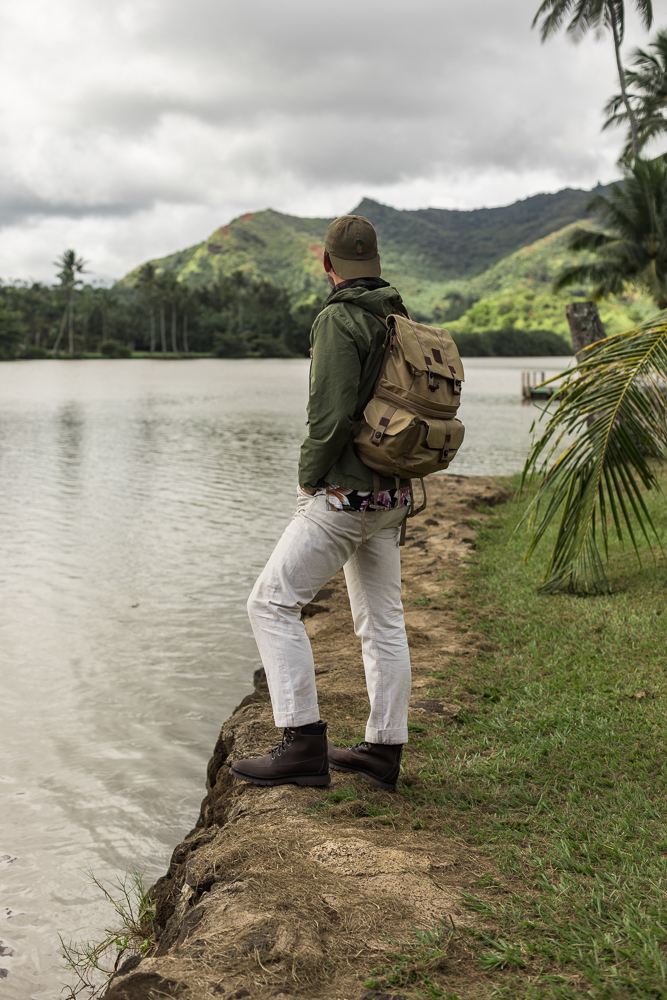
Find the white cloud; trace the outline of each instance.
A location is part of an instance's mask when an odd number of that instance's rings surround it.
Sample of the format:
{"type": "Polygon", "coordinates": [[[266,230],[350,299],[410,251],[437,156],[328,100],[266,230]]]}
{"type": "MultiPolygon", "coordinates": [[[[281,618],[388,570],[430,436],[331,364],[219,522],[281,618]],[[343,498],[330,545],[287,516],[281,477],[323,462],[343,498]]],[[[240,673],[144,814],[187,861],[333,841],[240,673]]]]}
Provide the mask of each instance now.
{"type": "MultiPolygon", "coordinates": [[[[620,135],[600,134],[602,104],[617,87],[611,40],[572,45],[561,36],[543,45],[529,26],[538,1],[455,3],[451,0],[342,0],[334,7],[303,0],[244,0],[138,0],[104,3],[87,0],[6,0],[0,19],[0,135],[4,153],[0,167],[0,275],[51,279],[53,258],[69,244],[85,255],[97,276],[119,276],[140,261],[197,242],[237,213],[269,206],[298,214],[330,215],[350,210],[364,194],[400,207],[497,205],[561,186],[591,186],[614,175],[620,135]]],[[[648,40],[630,14],[625,58],[634,44],[648,40]]],[[[656,0],[656,23],[667,13],[667,0],[656,0]]]]}

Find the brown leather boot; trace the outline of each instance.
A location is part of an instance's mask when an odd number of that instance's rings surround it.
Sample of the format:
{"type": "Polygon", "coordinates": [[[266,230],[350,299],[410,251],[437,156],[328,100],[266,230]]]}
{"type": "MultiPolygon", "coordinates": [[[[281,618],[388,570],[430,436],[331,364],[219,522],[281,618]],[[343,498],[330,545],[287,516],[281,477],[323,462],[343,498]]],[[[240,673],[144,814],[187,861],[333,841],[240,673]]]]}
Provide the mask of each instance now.
{"type": "Polygon", "coordinates": [[[341,749],[328,743],[329,764],[334,770],[356,773],[365,778],[376,787],[392,792],[396,791],[396,783],[399,775],[402,750],[402,745],[375,744],[363,742],[349,748],[341,749]]]}
{"type": "Polygon", "coordinates": [[[237,778],[256,785],[271,786],[292,783],[304,786],[314,786],[329,785],[330,779],[327,751],[326,722],[320,722],[304,726],[285,728],[281,742],[267,754],[259,758],[235,761],[231,764],[230,771],[237,778]]]}

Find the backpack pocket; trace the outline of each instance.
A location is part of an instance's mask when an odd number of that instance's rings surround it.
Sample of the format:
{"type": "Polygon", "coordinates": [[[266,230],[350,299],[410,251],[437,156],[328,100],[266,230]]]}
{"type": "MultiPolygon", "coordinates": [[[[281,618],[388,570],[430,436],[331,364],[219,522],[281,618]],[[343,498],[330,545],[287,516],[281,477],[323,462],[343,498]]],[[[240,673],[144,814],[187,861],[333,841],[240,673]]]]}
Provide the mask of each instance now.
{"type": "Polygon", "coordinates": [[[353,439],[360,458],[367,466],[383,474],[403,478],[422,477],[448,467],[463,441],[464,426],[457,418],[439,419],[423,418],[396,407],[382,399],[373,398],[365,408],[363,419],[353,427],[353,439]]]}

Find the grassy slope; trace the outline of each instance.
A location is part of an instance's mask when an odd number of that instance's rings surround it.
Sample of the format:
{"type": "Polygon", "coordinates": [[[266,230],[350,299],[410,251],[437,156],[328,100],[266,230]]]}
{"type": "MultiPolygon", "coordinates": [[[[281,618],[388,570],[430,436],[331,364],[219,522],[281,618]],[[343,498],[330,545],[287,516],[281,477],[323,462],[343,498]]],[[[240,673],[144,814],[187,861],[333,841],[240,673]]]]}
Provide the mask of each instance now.
{"type": "MultiPolygon", "coordinates": [[[[547,329],[570,337],[565,312],[565,304],[578,296],[585,296],[587,289],[570,288],[555,295],[551,290],[551,283],[562,267],[572,259],[566,244],[571,227],[568,226],[516,251],[476,278],[457,286],[458,293],[479,300],[458,320],[446,324],[451,332],[471,332],[512,326],[521,329],[547,329]]],[[[600,303],[600,314],[609,334],[620,332],[646,319],[656,311],[654,304],[644,292],[632,291],[621,298],[614,297],[600,303]]]]}
{"type": "MultiPolygon", "coordinates": [[[[472,659],[434,661],[432,696],[461,701],[467,706],[456,727],[415,727],[406,766],[412,776],[396,812],[412,809],[413,828],[443,826],[470,843],[484,846],[500,873],[498,879],[482,876],[466,897],[483,928],[455,934],[435,927],[432,935],[392,951],[366,982],[381,992],[392,987],[411,997],[486,997],[618,1000],[654,1000],[667,997],[667,765],[664,752],[667,685],[667,567],[645,551],[645,572],[639,573],[630,551],[611,545],[610,574],[616,593],[594,599],[539,595],[540,564],[522,565],[525,537],[511,535],[518,516],[513,502],[473,520],[481,538],[464,588],[442,595],[452,613],[452,628],[484,635],[489,652],[472,659]],[[447,954],[461,935],[486,976],[489,988],[452,993],[447,954]]],[[[667,506],[662,494],[648,494],[648,504],[665,544],[667,540],[667,506]]]]}

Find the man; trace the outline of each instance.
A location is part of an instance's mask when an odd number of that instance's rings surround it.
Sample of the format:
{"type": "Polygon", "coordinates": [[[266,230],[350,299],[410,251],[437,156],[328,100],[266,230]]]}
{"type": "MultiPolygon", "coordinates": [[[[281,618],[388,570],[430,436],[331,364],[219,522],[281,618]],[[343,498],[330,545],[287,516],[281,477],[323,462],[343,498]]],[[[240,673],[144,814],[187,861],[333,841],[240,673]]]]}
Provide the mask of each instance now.
{"type": "Polygon", "coordinates": [[[382,476],[377,501],[373,492],[373,474],[355,452],[350,431],[372,395],[384,354],[385,326],[379,318],[405,310],[399,293],[382,280],[376,233],[369,220],[359,216],[344,216],[331,223],[326,234],[323,264],[333,290],[312,327],[312,361],[308,410],[309,432],[300,452],[297,510],[254,587],[248,602],[248,611],[267,679],[276,726],[285,728],[281,743],[263,757],[233,762],[231,771],[237,778],[260,785],[326,785],[330,782],[329,768],[361,774],[377,787],[395,791],[403,745],[407,742],[407,714],[411,683],[410,664],[401,599],[399,536],[410,500],[408,485],[382,476]],[[371,709],[364,742],[346,750],[327,744],[327,723],[320,720],[311,647],[301,617],[301,610],[342,566],[344,570],[356,633],[360,638],[371,709]]]}

